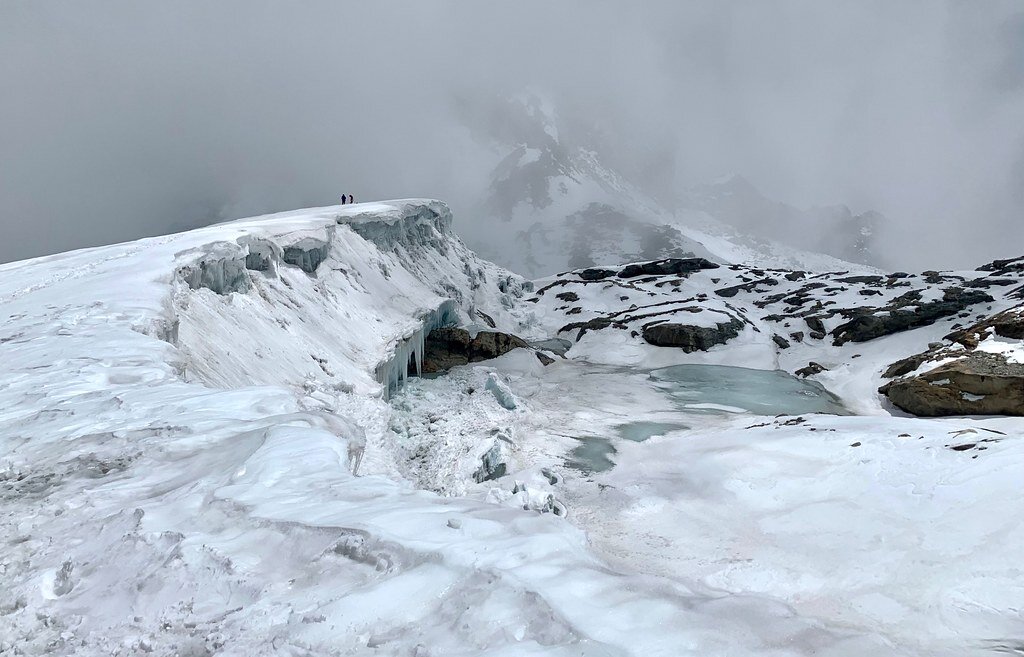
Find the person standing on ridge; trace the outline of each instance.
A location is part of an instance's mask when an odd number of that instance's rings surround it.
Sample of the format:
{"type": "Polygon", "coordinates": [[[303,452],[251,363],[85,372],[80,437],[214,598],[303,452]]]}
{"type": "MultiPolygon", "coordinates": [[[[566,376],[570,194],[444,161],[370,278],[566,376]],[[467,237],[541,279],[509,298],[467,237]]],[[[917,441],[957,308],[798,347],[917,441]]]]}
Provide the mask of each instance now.
{"type": "Polygon", "coordinates": [[[346,195],[344,194],[342,194],[341,199],[341,205],[345,205],[346,203],[346,195]]]}
{"type": "Polygon", "coordinates": [[[348,195],[349,203],[350,204],[354,204],[354,199],[352,195],[350,194],[348,195]]]}

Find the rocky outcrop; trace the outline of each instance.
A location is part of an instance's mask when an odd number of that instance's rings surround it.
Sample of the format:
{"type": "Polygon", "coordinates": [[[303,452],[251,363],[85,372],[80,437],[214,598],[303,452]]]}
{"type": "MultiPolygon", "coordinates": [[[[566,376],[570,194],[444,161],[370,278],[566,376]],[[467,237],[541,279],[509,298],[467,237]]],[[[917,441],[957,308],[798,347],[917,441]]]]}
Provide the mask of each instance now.
{"type": "Polygon", "coordinates": [[[910,413],[927,416],[978,414],[1024,415],[1024,366],[1018,354],[1024,338],[1024,304],[990,316],[965,329],[952,333],[945,338],[954,344],[932,343],[927,351],[907,357],[892,364],[882,375],[887,378],[901,377],[881,387],[879,391],[887,396],[893,404],[910,413]],[[917,375],[912,374],[929,362],[937,364],[934,368],[917,375]]]}
{"type": "Polygon", "coordinates": [[[714,327],[697,326],[675,323],[663,323],[648,325],[643,328],[642,337],[647,343],[657,346],[681,348],[684,352],[705,351],[716,345],[723,344],[738,336],[744,325],[740,320],[732,319],[728,322],[719,323],[714,327]]]}
{"type": "Polygon", "coordinates": [[[589,268],[581,271],[577,274],[583,281],[593,281],[602,280],[613,276],[617,273],[613,270],[596,268],[589,268]]]}
{"type": "Polygon", "coordinates": [[[941,300],[922,303],[916,300],[913,293],[908,293],[888,307],[858,309],[852,319],[836,327],[832,332],[834,345],[840,346],[848,342],[863,342],[902,331],[932,324],[938,319],[956,314],[974,304],[992,302],[993,298],[988,294],[979,290],[967,290],[957,287],[946,288],[941,300]]]}
{"type": "Polygon", "coordinates": [[[719,265],[704,258],[670,258],[666,259],[628,265],[618,272],[618,278],[632,278],[644,275],[648,276],[677,275],[691,273],[704,269],[718,269],[719,265]]]}
{"type": "Polygon", "coordinates": [[[431,373],[442,372],[454,367],[497,357],[517,348],[529,348],[528,344],[518,336],[496,331],[481,331],[473,338],[466,329],[454,327],[435,328],[426,338],[422,369],[423,373],[431,373]]]}
{"type": "Polygon", "coordinates": [[[893,381],[881,387],[879,391],[887,396],[892,403],[903,410],[918,416],[972,415],[1024,415],[1024,365],[1007,363],[1005,359],[997,355],[981,352],[973,352],[962,358],[935,368],[923,374],[893,381]]]}

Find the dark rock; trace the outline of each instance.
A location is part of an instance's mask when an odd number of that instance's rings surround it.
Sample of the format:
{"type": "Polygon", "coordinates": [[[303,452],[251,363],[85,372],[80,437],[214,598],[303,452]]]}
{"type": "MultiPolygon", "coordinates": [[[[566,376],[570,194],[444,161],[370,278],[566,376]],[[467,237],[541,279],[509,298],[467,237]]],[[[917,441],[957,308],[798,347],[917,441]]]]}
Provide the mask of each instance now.
{"type": "MultiPolygon", "coordinates": [[[[813,332],[821,334],[824,336],[825,332],[825,328],[821,318],[812,316],[803,318],[809,329],[813,332]]],[[[812,332],[812,337],[814,336],[812,332]]]]}
{"type": "Polygon", "coordinates": [[[998,336],[1011,339],[1024,340],[1024,306],[1020,305],[989,317],[967,328],[950,333],[945,339],[953,341],[972,349],[991,332],[998,336]]]}
{"type": "Polygon", "coordinates": [[[766,285],[773,286],[778,284],[777,280],[770,278],[765,278],[715,290],[715,294],[722,297],[734,297],[738,292],[742,291],[751,292],[760,285],[766,285]]]}
{"type": "Polygon", "coordinates": [[[1017,279],[984,277],[971,280],[964,283],[964,286],[970,288],[990,288],[996,286],[1003,287],[1013,285],[1019,282],[1017,279]]]}
{"type": "Polygon", "coordinates": [[[624,324],[614,323],[612,319],[607,317],[599,317],[585,322],[574,322],[561,327],[557,333],[560,333],[578,330],[576,338],[577,343],[589,330],[602,330],[614,324],[621,328],[625,328],[624,324]]]}
{"type": "Polygon", "coordinates": [[[430,373],[446,371],[452,367],[494,358],[517,348],[529,348],[528,344],[519,337],[502,332],[482,331],[473,339],[466,329],[453,327],[435,328],[426,338],[422,369],[423,373],[430,373]]]}
{"type": "Polygon", "coordinates": [[[811,331],[808,336],[813,339],[822,340],[826,337],[826,333],[819,331],[811,331]]]}
{"type": "Polygon", "coordinates": [[[791,346],[790,342],[781,336],[773,333],[772,339],[777,346],[782,349],[787,349],[791,346]]]}
{"type": "Polygon", "coordinates": [[[545,366],[547,366],[554,363],[554,359],[540,351],[536,351],[535,354],[538,360],[545,366]]]}
{"type": "Polygon", "coordinates": [[[850,342],[862,342],[909,329],[932,324],[938,319],[955,314],[974,304],[993,301],[992,297],[981,291],[953,287],[945,289],[943,299],[935,301],[915,304],[913,310],[901,308],[900,303],[914,304],[914,295],[919,299],[921,294],[914,292],[908,293],[885,308],[876,308],[856,309],[857,314],[850,320],[838,326],[832,331],[833,341],[837,346],[850,342]],[[887,309],[888,313],[876,314],[887,309]]]}
{"type": "Polygon", "coordinates": [[[805,378],[809,376],[815,375],[828,369],[818,363],[811,361],[806,367],[796,370],[795,374],[805,378]]]}
{"type": "Polygon", "coordinates": [[[873,289],[862,289],[857,292],[863,296],[870,296],[881,295],[882,293],[881,291],[873,289]]]}
{"type": "Polygon", "coordinates": [[[1024,272],[1024,256],[1014,258],[999,260],[995,260],[978,268],[979,271],[984,271],[997,272],[1000,274],[1012,272],[1024,272]]]}
{"type": "Polygon", "coordinates": [[[574,302],[579,300],[579,296],[574,292],[564,292],[557,294],[555,298],[567,302],[574,302]]]}
{"type": "Polygon", "coordinates": [[[731,319],[728,323],[717,323],[715,328],[672,323],[663,323],[648,325],[643,328],[642,337],[648,343],[656,346],[677,347],[688,353],[696,351],[706,351],[717,344],[724,344],[729,340],[737,337],[744,325],[739,319],[731,319]]]}
{"type": "Polygon", "coordinates": [[[791,339],[798,343],[802,343],[804,337],[804,333],[800,331],[796,331],[798,332],[793,332],[789,334],[791,339]]]}
{"type": "Polygon", "coordinates": [[[491,328],[495,328],[496,324],[493,318],[487,314],[479,310],[476,310],[476,314],[491,328]]]}
{"type": "Polygon", "coordinates": [[[785,275],[785,278],[790,281],[795,281],[800,280],[806,277],[806,273],[802,271],[793,271],[785,275]]]}
{"type": "Polygon", "coordinates": [[[916,370],[921,364],[930,358],[931,352],[923,352],[923,353],[910,356],[895,362],[890,365],[882,374],[883,378],[891,378],[905,375],[916,370]]]}
{"type": "Polygon", "coordinates": [[[582,280],[589,281],[603,280],[617,274],[614,270],[595,268],[588,268],[576,273],[582,280]]]}
{"type": "Polygon", "coordinates": [[[618,272],[618,278],[631,278],[642,275],[655,276],[675,274],[675,275],[692,273],[704,269],[718,269],[719,265],[703,258],[671,258],[666,259],[628,265],[618,272]]]}
{"type": "Polygon", "coordinates": [[[882,282],[882,276],[876,275],[862,275],[858,276],[852,276],[834,279],[838,282],[847,283],[878,284],[882,282]]]}

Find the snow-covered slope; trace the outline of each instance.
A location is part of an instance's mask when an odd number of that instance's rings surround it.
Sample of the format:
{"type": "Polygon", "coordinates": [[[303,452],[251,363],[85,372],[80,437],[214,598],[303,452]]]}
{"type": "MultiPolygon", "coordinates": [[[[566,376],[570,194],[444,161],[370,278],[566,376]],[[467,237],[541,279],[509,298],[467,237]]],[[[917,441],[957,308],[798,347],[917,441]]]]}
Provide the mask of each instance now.
{"type": "Polygon", "coordinates": [[[394,462],[403,452],[381,394],[412,352],[424,321],[445,321],[443,306],[463,317],[478,309],[506,324],[523,281],[475,258],[449,230],[450,215],[441,203],[412,201],[308,210],[229,223],[191,232],[9,264],[0,268],[0,534],[5,544],[0,559],[0,652],[18,654],[155,655],[354,654],[397,655],[558,655],[663,654],[667,651],[798,654],[784,645],[878,647],[880,640],[797,617],[770,599],[752,601],[611,569],[589,550],[584,534],[560,517],[470,498],[442,498],[409,487],[394,462]]]}
{"type": "Polygon", "coordinates": [[[528,276],[539,277],[574,268],[670,257],[704,257],[720,262],[815,270],[870,269],[870,237],[875,215],[852,216],[845,208],[825,208],[807,213],[766,199],[739,178],[690,190],[673,210],[612,168],[589,143],[567,136],[553,107],[537,95],[525,95],[493,110],[500,113],[498,120],[488,115],[490,129],[486,134],[503,158],[494,166],[490,189],[476,214],[489,218],[478,227],[467,224],[464,230],[472,246],[485,257],[528,276]],[[795,234],[799,244],[784,245],[777,239],[795,234]],[[825,253],[839,254],[855,261],[856,265],[825,253]]]}
{"type": "MultiPolygon", "coordinates": [[[[433,380],[416,378],[386,401],[421,355],[424,329],[451,321],[474,327],[483,318],[529,338],[551,338],[566,321],[595,318],[667,292],[708,298],[707,314],[750,308],[751,324],[782,330],[758,308],[762,285],[796,296],[807,281],[785,278],[772,287],[750,268],[706,270],[674,286],[636,278],[628,292],[608,283],[563,285],[534,299],[532,284],[476,257],[451,231],[451,214],[441,202],[415,200],[313,209],[239,221],[175,235],[3,265],[0,275],[0,653],[102,655],[772,655],[961,655],[972,649],[1018,651],[1020,585],[1012,564],[1020,544],[1021,502],[1013,489],[1022,455],[1013,419],[971,419],[969,431],[1003,432],[981,456],[943,446],[967,421],[894,418],[876,401],[868,409],[878,417],[767,418],[728,402],[680,406],[672,383],[648,368],[722,356],[646,346],[616,327],[589,332],[548,368],[524,348],[433,380]],[[552,298],[574,290],[587,307],[573,314],[552,298]],[[732,296],[714,294],[719,285],[745,285],[732,296]],[[609,470],[583,473],[603,458],[609,470]]],[[[863,393],[881,359],[918,351],[939,325],[860,344],[834,346],[821,339],[803,344],[851,365],[818,376],[848,401],[863,393]]],[[[898,280],[855,284],[880,295],[812,288],[804,302],[828,311],[830,301],[894,304],[898,280]]],[[[767,337],[744,328],[742,346],[720,363],[791,367],[767,337]]],[[[923,286],[919,306],[956,282],[939,274],[923,286]]],[[[797,384],[798,394],[822,391],[797,384]]]]}

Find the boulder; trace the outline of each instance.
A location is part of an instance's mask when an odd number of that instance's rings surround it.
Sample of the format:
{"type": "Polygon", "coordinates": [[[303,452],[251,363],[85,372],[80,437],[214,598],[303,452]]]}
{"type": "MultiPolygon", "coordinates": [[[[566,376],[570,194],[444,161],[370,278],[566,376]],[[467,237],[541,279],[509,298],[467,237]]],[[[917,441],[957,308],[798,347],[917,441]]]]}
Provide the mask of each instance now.
{"type": "Polygon", "coordinates": [[[446,327],[434,329],[425,339],[425,350],[422,367],[424,373],[444,372],[453,367],[497,357],[516,348],[529,348],[528,344],[518,336],[496,331],[481,331],[473,338],[465,328],[446,327]]]}
{"type": "Polygon", "coordinates": [[[973,415],[1024,415],[1024,365],[1007,363],[1003,356],[982,352],[972,352],[964,357],[942,365],[923,374],[892,381],[878,389],[895,405],[905,411],[920,416],[973,415]]]}
{"type": "Polygon", "coordinates": [[[796,370],[795,374],[804,378],[814,375],[829,369],[816,362],[810,361],[806,367],[796,370]]]}
{"type": "Polygon", "coordinates": [[[706,351],[715,345],[722,344],[738,336],[743,327],[743,323],[737,319],[733,319],[725,323],[719,323],[714,327],[697,326],[675,323],[661,323],[648,325],[643,328],[642,336],[645,341],[656,346],[677,347],[688,353],[696,351],[706,351]]]}

